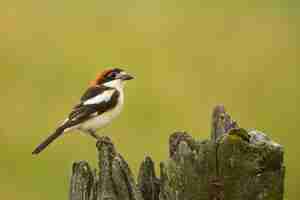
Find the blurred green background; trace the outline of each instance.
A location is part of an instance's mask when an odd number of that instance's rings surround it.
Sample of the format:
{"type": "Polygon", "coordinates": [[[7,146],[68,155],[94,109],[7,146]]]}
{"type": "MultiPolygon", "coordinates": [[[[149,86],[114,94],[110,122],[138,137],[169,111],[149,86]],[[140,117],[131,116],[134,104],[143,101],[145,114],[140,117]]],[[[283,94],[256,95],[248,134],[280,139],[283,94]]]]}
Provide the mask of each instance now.
{"type": "Polygon", "coordinates": [[[286,177],[286,199],[296,200],[299,195],[300,162],[298,157],[300,153],[298,132],[300,127],[298,103],[300,87],[297,83],[299,61],[300,1],[266,0],[239,1],[233,0],[224,1],[194,0],[187,1],[161,0],[143,1],[134,0],[122,1],[104,1],[100,0],[80,1],[3,0],[0,9],[0,84],[1,93],[0,158],[0,191],[1,199],[29,199],[33,200],[68,199],[68,185],[72,162],[76,160],[88,160],[96,166],[96,156],[95,141],[90,137],[79,134],[67,135],[59,139],[38,157],[32,157],[31,152],[35,146],[45,138],[68,113],[84,91],[89,80],[94,78],[95,74],[110,66],[122,66],[137,78],[128,83],[126,89],[126,105],[121,116],[101,133],[111,136],[118,149],[125,157],[136,175],[140,163],[145,155],[152,155],[158,167],[158,161],[168,158],[168,136],[175,130],[186,130],[196,138],[203,139],[209,137],[211,109],[218,103],[223,103],[232,115],[243,127],[250,128],[255,127],[265,132],[285,147],[286,177]]]}

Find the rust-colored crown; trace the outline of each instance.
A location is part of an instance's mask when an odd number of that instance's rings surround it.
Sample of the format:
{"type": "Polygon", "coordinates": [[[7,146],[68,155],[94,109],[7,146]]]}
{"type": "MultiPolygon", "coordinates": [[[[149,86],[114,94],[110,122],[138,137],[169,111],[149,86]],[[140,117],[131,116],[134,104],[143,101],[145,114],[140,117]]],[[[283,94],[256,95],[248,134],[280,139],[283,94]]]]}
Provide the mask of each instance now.
{"type": "Polygon", "coordinates": [[[90,82],[90,87],[95,87],[99,85],[100,82],[101,84],[101,80],[108,74],[113,70],[111,69],[108,69],[104,70],[104,71],[97,74],[95,79],[91,81],[90,82]]]}

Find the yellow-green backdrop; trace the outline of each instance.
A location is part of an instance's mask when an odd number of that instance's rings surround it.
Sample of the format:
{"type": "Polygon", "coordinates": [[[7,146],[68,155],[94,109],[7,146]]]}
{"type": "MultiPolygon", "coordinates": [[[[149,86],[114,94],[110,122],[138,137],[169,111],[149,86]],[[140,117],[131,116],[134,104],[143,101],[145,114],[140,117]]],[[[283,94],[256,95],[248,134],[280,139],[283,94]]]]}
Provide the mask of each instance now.
{"type": "Polygon", "coordinates": [[[209,137],[211,107],[218,103],[223,103],[234,117],[245,128],[255,127],[265,132],[285,147],[286,179],[286,200],[296,200],[299,195],[300,162],[299,157],[299,113],[298,105],[300,88],[297,82],[300,60],[299,61],[300,6],[299,1],[293,0],[240,1],[234,0],[221,1],[199,0],[182,1],[176,0],[159,0],[143,1],[137,0],[115,1],[92,0],[88,1],[54,0],[49,1],[27,0],[1,0],[0,12],[0,105],[1,109],[0,136],[0,199],[29,199],[34,200],[67,199],[69,180],[72,162],[76,160],[89,160],[95,167],[95,142],[92,138],[75,133],[62,137],[38,157],[30,155],[35,145],[45,138],[66,115],[82,94],[88,82],[98,72],[109,66],[121,66],[136,76],[135,80],[127,84],[125,108],[121,116],[109,127],[101,132],[111,137],[136,174],[139,164],[145,155],[151,155],[156,162],[167,158],[168,150],[167,143],[169,134],[176,130],[186,130],[195,137],[201,139],[209,137]]]}

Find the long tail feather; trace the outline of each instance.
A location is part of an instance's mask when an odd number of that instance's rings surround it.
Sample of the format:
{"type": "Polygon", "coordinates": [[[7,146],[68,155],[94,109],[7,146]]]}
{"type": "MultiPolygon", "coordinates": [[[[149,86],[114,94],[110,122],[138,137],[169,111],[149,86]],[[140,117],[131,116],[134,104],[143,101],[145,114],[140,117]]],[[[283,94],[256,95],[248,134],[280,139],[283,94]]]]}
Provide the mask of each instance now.
{"type": "Polygon", "coordinates": [[[32,153],[32,154],[36,155],[40,153],[42,151],[57,138],[61,135],[62,135],[65,129],[64,127],[60,127],[52,134],[40,144],[36,147],[32,153]]]}

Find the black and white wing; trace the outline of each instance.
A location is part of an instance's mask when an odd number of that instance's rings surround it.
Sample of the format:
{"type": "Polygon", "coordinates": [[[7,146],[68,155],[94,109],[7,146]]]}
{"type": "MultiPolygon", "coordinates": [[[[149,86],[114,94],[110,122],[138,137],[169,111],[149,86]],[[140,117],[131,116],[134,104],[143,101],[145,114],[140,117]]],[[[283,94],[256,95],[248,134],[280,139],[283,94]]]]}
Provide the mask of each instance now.
{"type": "Polygon", "coordinates": [[[42,151],[57,138],[64,133],[65,129],[67,129],[77,125],[97,115],[100,115],[105,112],[113,108],[117,105],[120,93],[115,89],[107,87],[92,87],[94,88],[89,88],[81,98],[81,102],[73,108],[73,111],[69,115],[68,119],[61,125],[49,136],[41,143],[35,148],[32,154],[38,154],[42,151]]]}
{"type": "Polygon", "coordinates": [[[120,93],[116,89],[108,87],[103,86],[101,87],[93,87],[88,89],[81,98],[81,103],[77,105],[73,108],[73,110],[69,115],[68,120],[71,126],[73,126],[83,122],[87,120],[96,115],[100,115],[103,113],[112,109],[117,105],[120,93]]]}

